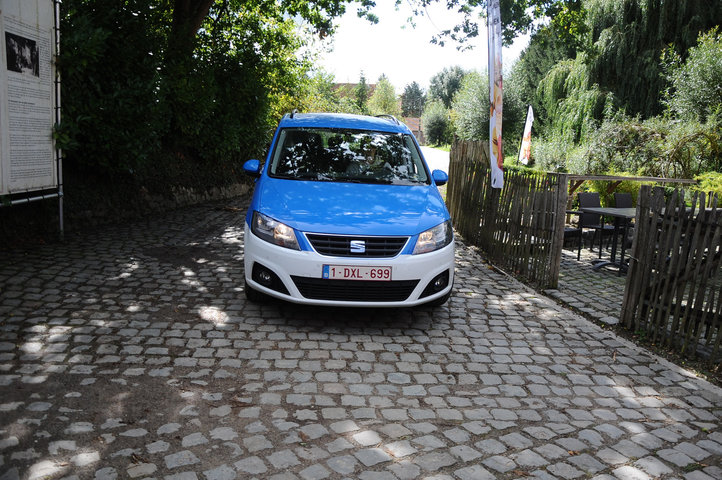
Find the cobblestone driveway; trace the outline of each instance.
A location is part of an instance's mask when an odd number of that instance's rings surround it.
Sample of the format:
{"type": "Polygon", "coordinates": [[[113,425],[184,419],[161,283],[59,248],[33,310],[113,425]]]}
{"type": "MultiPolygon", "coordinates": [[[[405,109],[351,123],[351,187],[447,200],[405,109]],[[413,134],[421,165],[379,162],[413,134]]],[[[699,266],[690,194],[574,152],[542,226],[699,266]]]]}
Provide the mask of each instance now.
{"type": "Polygon", "coordinates": [[[198,206],[132,225],[104,229],[66,242],[2,255],[0,265],[0,479],[60,478],[269,479],[475,479],[539,477],[573,479],[722,478],[721,391],[603,330],[489,268],[475,251],[459,244],[456,289],[450,302],[440,309],[386,310],[313,309],[272,302],[261,306],[245,302],[242,290],[242,200],[230,204],[198,206]]]}

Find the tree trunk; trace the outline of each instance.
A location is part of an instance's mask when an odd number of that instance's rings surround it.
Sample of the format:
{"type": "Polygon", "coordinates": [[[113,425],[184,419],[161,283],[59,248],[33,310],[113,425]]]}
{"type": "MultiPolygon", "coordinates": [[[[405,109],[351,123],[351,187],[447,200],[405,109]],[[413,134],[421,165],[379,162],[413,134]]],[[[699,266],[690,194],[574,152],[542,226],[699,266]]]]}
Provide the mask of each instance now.
{"type": "Polygon", "coordinates": [[[208,14],[214,0],[175,0],[173,11],[171,31],[168,42],[168,54],[172,57],[167,60],[181,60],[192,55],[195,44],[195,38],[198,31],[204,20],[208,14]]]}

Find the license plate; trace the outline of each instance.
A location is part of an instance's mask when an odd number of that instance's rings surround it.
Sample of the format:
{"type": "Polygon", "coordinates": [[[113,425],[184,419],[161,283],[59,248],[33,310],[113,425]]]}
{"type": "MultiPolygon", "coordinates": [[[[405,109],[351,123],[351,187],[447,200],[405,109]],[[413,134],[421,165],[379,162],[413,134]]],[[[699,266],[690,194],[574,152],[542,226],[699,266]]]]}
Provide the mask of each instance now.
{"type": "Polygon", "coordinates": [[[329,279],[357,280],[378,281],[391,281],[392,277],[392,267],[368,266],[329,265],[323,265],[322,279],[329,279]]]}

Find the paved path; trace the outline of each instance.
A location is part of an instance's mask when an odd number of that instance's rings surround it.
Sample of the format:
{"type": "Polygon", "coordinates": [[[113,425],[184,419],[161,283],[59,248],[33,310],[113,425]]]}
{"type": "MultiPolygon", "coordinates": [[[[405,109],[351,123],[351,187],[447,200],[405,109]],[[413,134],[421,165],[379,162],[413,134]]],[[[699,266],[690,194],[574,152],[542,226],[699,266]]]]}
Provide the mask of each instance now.
{"type": "Polygon", "coordinates": [[[105,228],[68,242],[0,256],[0,479],[113,478],[200,479],[424,479],[443,480],[539,478],[546,479],[722,479],[722,395],[720,390],[607,332],[490,268],[474,250],[459,244],[456,288],[449,304],[439,309],[387,310],[313,309],[280,303],[246,304],[242,290],[242,212],[246,206],[242,201],[190,208],[131,225],[105,228]]]}
{"type": "Polygon", "coordinates": [[[592,261],[598,258],[598,254],[584,248],[581,252],[580,260],[577,260],[577,253],[576,249],[562,251],[562,256],[558,288],[554,290],[547,290],[545,294],[593,318],[611,324],[617,324],[621,313],[626,279],[625,275],[619,275],[615,269],[607,267],[594,271],[592,261]]]}
{"type": "Polygon", "coordinates": [[[449,152],[426,146],[421,146],[422,153],[430,169],[433,170],[438,169],[442,170],[448,174],[449,170],[449,152]]]}

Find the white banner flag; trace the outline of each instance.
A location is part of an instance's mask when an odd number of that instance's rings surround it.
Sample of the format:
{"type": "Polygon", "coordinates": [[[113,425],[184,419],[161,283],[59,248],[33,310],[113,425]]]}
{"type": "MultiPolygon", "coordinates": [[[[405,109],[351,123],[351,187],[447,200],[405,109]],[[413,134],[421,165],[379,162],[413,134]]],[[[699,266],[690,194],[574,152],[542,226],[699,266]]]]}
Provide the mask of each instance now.
{"type": "Polygon", "coordinates": [[[534,120],[534,116],[532,107],[533,106],[529,105],[522,139],[519,154],[518,161],[524,165],[528,165],[530,160],[531,140],[531,135],[532,125],[534,120]]]}
{"type": "Polygon", "coordinates": [[[502,134],[502,113],[503,109],[502,94],[502,44],[500,11],[499,0],[489,0],[487,4],[488,40],[489,50],[488,58],[489,62],[490,125],[490,155],[492,188],[503,188],[503,157],[502,134]]]}

